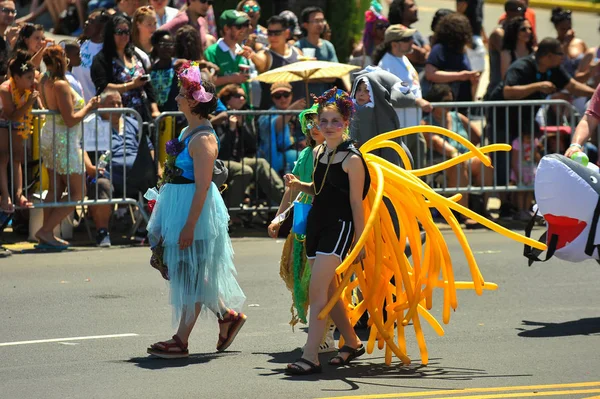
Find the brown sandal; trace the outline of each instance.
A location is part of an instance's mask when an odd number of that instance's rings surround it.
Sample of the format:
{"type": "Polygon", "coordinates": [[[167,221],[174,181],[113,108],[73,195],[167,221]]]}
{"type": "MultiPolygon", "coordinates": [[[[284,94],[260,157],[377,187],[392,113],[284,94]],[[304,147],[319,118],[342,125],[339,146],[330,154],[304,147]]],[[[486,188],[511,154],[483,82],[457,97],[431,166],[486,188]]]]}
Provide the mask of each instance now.
{"type": "Polygon", "coordinates": [[[164,359],[172,359],[185,358],[189,356],[188,345],[187,343],[184,344],[182,340],[176,335],[171,338],[175,341],[174,343],[164,342],[159,342],[152,344],[150,348],[147,349],[147,353],[164,359]]]}
{"type": "Polygon", "coordinates": [[[227,318],[219,319],[218,322],[220,324],[230,323],[227,333],[228,334],[224,337],[219,334],[219,338],[216,349],[218,353],[226,350],[230,346],[237,335],[239,331],[246,321],[247,317],[242,313],[236,313],[230,309],[227,314],[229,317],[227,318]]]}

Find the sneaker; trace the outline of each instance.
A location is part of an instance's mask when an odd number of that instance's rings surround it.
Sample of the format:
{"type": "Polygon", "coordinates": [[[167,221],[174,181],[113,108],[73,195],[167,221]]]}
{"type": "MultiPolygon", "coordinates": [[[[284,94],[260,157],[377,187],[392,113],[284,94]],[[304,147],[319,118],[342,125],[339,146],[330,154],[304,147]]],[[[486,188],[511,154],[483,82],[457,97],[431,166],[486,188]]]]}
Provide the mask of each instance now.
{"type": "Polygon", "coordinates": [[[334,337],[335,325],[332,324],[328,330],[324,338],[319,347],[319,353],[326,353],[333,352],[337,351],[337,350],[334,337]]]}
{"type": "Polygon", "coordinates": [[[96,240],[97,246],[103,248],[107,248],[111,246],[110,235],[107,229],[101,229],[97,231],[96,240]]]}
{"type": "MultiPolygon", "coordinates": [[[[324,338],[319,346],[319,353],[326,353],[335,352],[339,349],[336,348],[334,336],[335,326],[334,324],[331,324],[324,338]]],[[[304,345],[301,350],[304,351],[305,347],[304,345]]]]}

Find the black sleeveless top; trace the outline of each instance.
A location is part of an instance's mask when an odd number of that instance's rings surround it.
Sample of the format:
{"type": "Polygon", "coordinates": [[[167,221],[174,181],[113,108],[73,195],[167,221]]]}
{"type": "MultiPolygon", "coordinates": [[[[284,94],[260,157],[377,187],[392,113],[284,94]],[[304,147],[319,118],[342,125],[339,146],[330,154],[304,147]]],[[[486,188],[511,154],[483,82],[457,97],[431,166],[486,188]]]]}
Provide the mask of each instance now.
{"type": "MultiPolygon", "coordinates": [[[[315,161],[314,178],[314,183],[315,191],[320,193],[314,196],[311,215],[321,222],[326,221],[336,221],[338,220],[349,221],[353,220],[349,194],[350,187],[348,174],[344,171],[342,166],[347,157],[353,154],[360,155],[365,171],[365,179],[363,191],[363,199],[366,198],[370,185],[370,176],[364,160],[361,154],[356,148],[351,141],[347,141],[338,146],[337,152],[347,151],[347,153],[340,162],[331,163],[326,176],[327,164],[321,161],[326,155],[320,150],[315,161]]],[[[327,155],[327,162],[333,153],[327,155]]]]}
{"type": "MultiPolygon", "coordinates": [[[[297,50],[294,46],[291,46],[291,54],[287,57],[273,51],[269,48],[265,50],[270,53],[272,62],[269,70],[271,70],[300,61],[298,60],[299,54],[297,50]]],[[[271,84],[261,82],[262,93],[261,98],[260,109],[267,110],[273,106],[274,104],[270,95],[270,90],[271,84]]],[[[292,84],[293,101],[305,97],[305,86],[303,82],[293,82],[292,84]]]]}

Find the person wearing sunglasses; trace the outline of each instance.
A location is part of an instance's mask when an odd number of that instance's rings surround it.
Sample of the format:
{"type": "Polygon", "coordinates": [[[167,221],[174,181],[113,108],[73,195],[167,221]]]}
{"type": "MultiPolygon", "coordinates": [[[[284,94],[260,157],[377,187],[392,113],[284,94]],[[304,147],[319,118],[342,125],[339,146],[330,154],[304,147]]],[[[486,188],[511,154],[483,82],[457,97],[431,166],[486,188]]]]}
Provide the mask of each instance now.
{"type": "MultiPolygon", "coordinates": [[[[259,52],[253,60],[258,72],[261,73],[297,62],[302,53],[298,48],[290,45],[287,40],[289,33],[289,29],[286,24],[286,19],[279,15],[274,15],[267,21],[269,46],[264,50],[259,52]]],[[[292,86],[295,100],[296,99],[305,97],[305,85],[301,82],[293,82],[292,86]]],[[[261,97],[260,109],[268,109],[274,105],[271,96],[265,95],[261,97]]],[[[261,83],[262,93],[269,93],[271,85],[266,83],[261,83]]]]}
{"type": "Polygon", "coordinates": [[[384,39],[384,35],[387,28],[390,25],[388,19],[384,16],[373,6],[365,12],[365,28],[363,32],[362,44],[362,48],[364,51],[365,56],[371,57],[373,52],[376,47],[383,43],[384,39]]]}
{"type": "Polygon", "coordinates": [[[106,89],[118,91],[122,97],[123,107],[136,109],[145,122],[149,122],[160,114],[155,97],[155,93],[148,75],[149,70],[145,66],[130,38],[131,30],[131,23],[129,19],[123,16],[115,15],[108,23],[105,30],[104,45],[101,51],[93,60],[91,70],[91,76],[98,95],[106,89]]]}
{"type": "MultiPolygon", "coordinates": [[[[575,80],[561,65],[565,55],[562,43],[554,38],[545,38],[540,43],[534,55],[519,59],[509,66],[504,81],[500,84],[491,97],[491,101],[516,100],[544,100],[547,96],[564,89],[572,95],[590,98],[595,93],[593,89],[575,80]]],[[[498,108],[488,116],[488,120],[486,132],[491,144],[498,143],[504,143],[509,144],[518,137],[520,131],[523,135],[537,133],[540,129],[535,117],[540,106],[527,106],[520,109],[516,106],[498,108]]],[[[507,184],[508,180],[506,173],[508,154],[497,153],[495,159],[494,170],[496,174],[496,184],[499,186],[507,184]]]]}
{"type": "MultiPolygon", "coordinates": [[[[291,172],[296,161],[300,150],[305,147],[305,140],[296,143],[293,133],[291,122],[296,120],[296,117],[291,115],[263,115],[258,118],[260,142],[259,152],[259,156],[266,158],[274,169],[280,173],[287,173],[291,172]]],[[[270,93],[274,106],[269,110],[303,110],[306,106],[306,100],[302,98],[293,102],[292,86],[286,82],[278,82],[271,85],[270,93]]]]}
{"type": "Polygon", "coordinates": [[[222,33],[222,37],[214,44],[206,49],[204,53],[205,59],[220,67],[215,82],[218,91],[228,84],[238,84],[242,86],[247,95],[249,92],[249,85],[247,82],[250,76],[251,60],[256,59],[256,54],[250,47],[241,45],[248,37],[251,25],[249,16],[245,13],[234,10],[224,10],[219,19],[219,27],[222,33]]]}
{"type": "MultiPolygon", "coordinates": [[[[395,76],[405,85],[407,92],[411,92],[415,97],[417,107],[407,107],[396,110],[400,126],[404,127],[419,125],[422,117],[422,111],[429,112],[431,105],[422,99],[423,96],[418,73],[410,61],[407,56],[413,51],[414,36],[415,30],[402,25],[392,25],[385,30],[384,43],[377,48],[373,54],[373,60],[374,64],[395,76]]],[[[418,144],[423,141],[421,134],[407,136],[406,142],[410,150],[418,159],[422,159],[418,154],[423,147],[418,144]]]]}
{"type": "MultiPolygon", "coordinates": [[[[224,161],[229,171],[228,188],[223,194],[227,207],[237,207],[244,202],[245,194],[248,188],[253,182],[257,184],[257,188],[265,194],[269,202],[273,205],[279,203],[283,195],[284,187],[282,179],[265,158],[257,157],[257,140],[253,123],[242,115],[230,115],[222,123],[213,125],[220,140],[220,149],[218,158],[224,161]]],[[[219,93],[218,97],[228,109],[234,111],[248,109],[246,94],[240,85],[231,84],[225,86],[219,93]]]]}
{"type": "Polygon", "coordinates": [[[0,39],[4,39],[8,29],[13,25],[17,14],[15,3],[12,1],[0,1],[0,39]]]}
{"type": "Polygon", "coordinates": [[[261,8],[258,2],[254,0],[242,0],[237,4],[236,10],[248,14],[251,24],[251,31],[248,39],[246,45],[250,46],[256,53],[268,45],[267,34],[267,29],[259,24],[259,20],[261,15],[261,8]]]}
{"type": "MultiPolygon", "coordinates": [[[[389,7],[388,18],[390,24],[395,25],[400,24],[412,29],[414,29],[413,25],[419,20],[418,15],[418,7],[415,0],[393,0],[389,7]]],[[[422,76],[425,66],[425,64],[431,50],[431,46],[427,42],[427,41],[417,29],[413,35],[414,42],[412,46],[413,50],[407,57],[418,73],[422,76]]]]}
{"type": "Polygon", "coordinates": [[[501,76],[504,77],[510,65],[520,58],[533,54],[534,50],[534,39],[531,24],[524,17],[520,16],[512,19],[506,23],[504,30],[503,46],[502,48],[500,64],[501,68],[501,76]]]}
{"type": "Polygon", "coordinates": [[[214,1],[212,0],[187,0],[187,4],[186,8],[181,10],[172,20],[164,24],[161,28],[163,30],[169,31],[172,36],[176,35],[178,30],[185,25],[189,25],[199,30],[202,48],[206,49],[211,45],[217,41],[213,36],[209,34],[208,23],[206,19],[208,12],[214,1]]]}

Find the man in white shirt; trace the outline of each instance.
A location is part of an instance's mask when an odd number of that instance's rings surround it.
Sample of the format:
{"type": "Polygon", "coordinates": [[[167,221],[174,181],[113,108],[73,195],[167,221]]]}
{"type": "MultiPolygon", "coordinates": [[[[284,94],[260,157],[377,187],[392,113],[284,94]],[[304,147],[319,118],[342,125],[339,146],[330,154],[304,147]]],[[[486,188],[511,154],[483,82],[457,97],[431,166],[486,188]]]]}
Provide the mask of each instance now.
{"type": "Polygon", "coordinates": [[[416,31],[415,29],[409,29],[402,25],[392,25],[385,31],[384,43],[387,51],[378,63],[378,66],[400,78],[404,84],[408,87],[417,100],[416,103],[420,108],[406,108],[397,110],[400,123],[403,127],[419,125],[422,117],[421,110],[429,112],[431,105],[426,101],[422,99],[422,93],[418,73],[406,56],[412,52],[413,36],[416,31]]]}
{"type": "MultiPolygon", "coordinates": [[[[401,127],[408,127],[420,125],[422,117],[422,111],[429,112],[432,110],[431,104],[422,98],[422,92],[418,73],[406,56],[413,51],[413,36],[416,30],[407,28],[406,26],[397,24],[387,28],[384,38],[384,49],[385,53],[382,58],[379,54],[374,54],[374,60],[379,59],[378,66],[401,79],[403,85],[411,92],[415,99],[415,105],[419,108],[395,108],[398,118],[401,127]]],[[[407,137],[405,143],[413,153],[418,168],[424,160],[425,150],[425,140],[422,134],[412,135],[407,137]]]]}
{"type": "Polygon", "coordinates": [[[84,32],[85,36],[90,38],[82,43],[80,51],[81,59],[81,65],[73,68],[72,72],[82,85],[85,102],[89,102],[92,97],[96,96],[97,90],[93,83],[90,72],[93,59],[101,50],[103,46],[104,34],[105,25],[109,18],[109,14],[103,9],[96,9],[90,15],[85,25],[84,32]]]}

